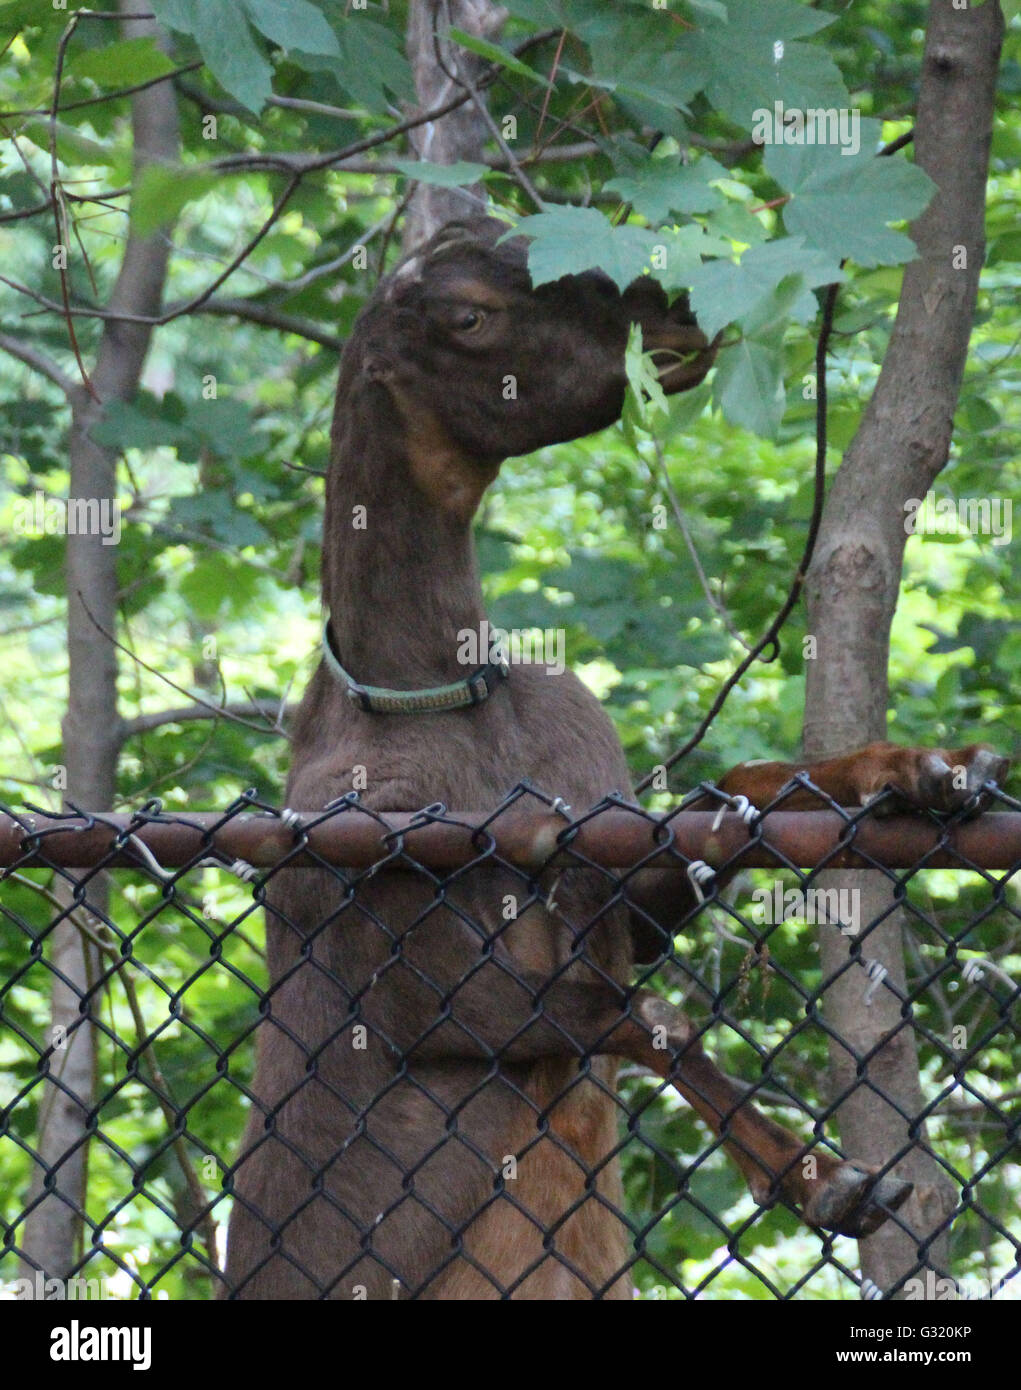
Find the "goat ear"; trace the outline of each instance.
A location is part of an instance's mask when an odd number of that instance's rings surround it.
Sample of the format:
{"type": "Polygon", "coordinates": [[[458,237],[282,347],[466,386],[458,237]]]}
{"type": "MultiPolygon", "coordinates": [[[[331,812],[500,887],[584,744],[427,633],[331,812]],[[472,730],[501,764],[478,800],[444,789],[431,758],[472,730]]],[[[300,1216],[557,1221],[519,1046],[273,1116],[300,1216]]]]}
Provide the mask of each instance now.
{"type": "Polygon", "coordinates": [[[481,238],[475,233],[470,225],[462,222],[450,222],[439,230],[425,249],[430,262],[458,252],[466,246],[478,244],[481,238]]]}

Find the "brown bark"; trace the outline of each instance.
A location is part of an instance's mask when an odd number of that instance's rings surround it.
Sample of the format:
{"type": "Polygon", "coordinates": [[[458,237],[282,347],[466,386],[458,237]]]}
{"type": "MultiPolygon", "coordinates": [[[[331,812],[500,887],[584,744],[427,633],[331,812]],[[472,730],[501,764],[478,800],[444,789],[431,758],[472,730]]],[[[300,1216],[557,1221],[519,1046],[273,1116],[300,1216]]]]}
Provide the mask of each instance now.
{"type": "MultiPolygon", "coordinates": [[[[898,594],[906,535],[904,502],[922,497],[946,462],[984,255],[985,190],[1003,17],[996,1],[961,10],[949,0],[933,0],[929,14],[915,127],[915,158],[937,184],[936,197],[912,229],[920,257],[907,267],[894,331],[873,398],[834,480],[807,585],[809,631],[818,638],[818,656],[808,667],[803,751],[811,758],[835,755],[887,735],[889,634],[898,594]]],[[[895,993],[881,985],[866,1007],[860,969],[846,969],[848,940],[824,927],[821,944],[824,978],[845,972],[824,991],[825,1022],[837,1034],[829,1042],[834,1101],[849,1091],[836,1112],[843,1147],[858,1158],[882,1164],[907,1151],[896,1172],[915,1181],[917,1193],[896,1219],[861,1244],[862,1274],[895,1298],[898,1282],[927,1267],[944,1267],[948,1240],[938,1232],[954,1205],[955,1193],[925,1149],[924,1127],[912,1141],[909,1124],[922,1108],[915,1040],[895,993]],[[887,1098],[856,1079],[856,1061],[878,1047],[864,1074],[887,1098]]],[[[895,912],[861,942],[863,957],[882,960],[896,989],[904,991],[903,921],[895,912]]],[[[891,905],[887,880],[868,872],[839,876],[839,884],[861,889],[861,922],[876,921],[891,905]]]]}
{"type": "MultiPolygon", "coordinates": [[[[39,1167],[33,1178],[30,1201],[43,1191],[44,1171],[52,1175],[53,1188],[30,1213],[21,1245],[30,1267],[41,1268],[49,1278],[65,1278],[75,1262],[85,1197],[87,1150],[86,1118],[94,1098],[95,1035],[88,1018],[94,1006],[82,1003],[98,969],[93,949],[86,946],[74,925],[65,918],[50,933],[50,960],[55,971],[51,1003],[51,1026],[66,1031],[66,1048],[55,1052],[50,1066],[61,1085],[46,1084],[40,1097],[39,1167]]],[[[99,812],[113,803],[120,732],[117,714],[116,651],[96,629],[115,630],[117,598],[116,549],[96,533],[67,536],[69,690],[63,729],[66,800],[99,812]]],[[[72,419],[69,437],[70,496],[114,504],[117,454],[94,443],[88,435],[108,400],[130,400],[137,388],[152,331],[150,326],[106,320],[91,380],[97,401],[81,385],[71,392],[72,419]]],[[[169,250],[167,237],[129,238],[108,309],[131,314],[154,315],[161,305],[169,250]]],[[[177,109],[172,85],[164,82],[135,95],[132,100],[135,176],[149,163],[174,161],[178,154],[177,109]]],[[[123,34],[128,38],[160,33],[151,21],[123,20],[123,34]]],[[[107,895],[102,881],[91,882],[87,898],[93,911],[105,912],[107,895]]],[[[119,0],[125,14],[138,10],[132,0],[119,0]]]]}
{"type": "MultiPolygon", "coordinates": [[[[473,82],[485,66],[485,61],[434,37],[435,31],[453,27],[491,41],[499,35],[507,13],[489,0],[421,0],[409,8],[407,52],[413,71],[419,108],[425,112],[458,95],[457,75],[464,74],[473,82]],[[443,62],[438,61],[437,46],[443,62]]],[[[437,120],[412,131],[410,139],[419,158],[437,164],[448,164],[463,160],[481,163],[488,132],[472,100],[437,120]]],[[[403,235],[404,250],[412,250],[450,219],[481,213],[485,208],[485,195],[481,185],[450,189],[422,183],[417,186],[409,204],[403,235]]]]}

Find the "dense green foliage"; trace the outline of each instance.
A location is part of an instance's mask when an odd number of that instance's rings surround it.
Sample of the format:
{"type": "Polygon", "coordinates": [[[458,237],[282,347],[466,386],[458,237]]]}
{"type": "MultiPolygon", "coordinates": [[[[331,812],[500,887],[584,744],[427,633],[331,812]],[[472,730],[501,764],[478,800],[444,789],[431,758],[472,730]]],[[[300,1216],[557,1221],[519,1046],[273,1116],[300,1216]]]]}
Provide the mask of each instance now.
{"type": "MultiPolygon", "coordinates": [[[[568,660],[606,701],[638,776],[687,736],[731,667],[780,607],[804,544],[814,447],[813,359],[819,288],[843,275],[829,370],[831,469],[853,435],[883,359],[911,242],[904,229],[932,192],[907,151],[877,161],[875,150],[911,126],[925,5],[674,2],[667,11],[612,0],[513,0],[499,58],[548,25],[554,35],[508,63],[488,94],[495,121],[514,116],[513,152],[591,139],[586,156],[527,166],[548,204],[539,216],[507,168],[484,171],[491,202],[530,234],[536,281],[599,264],[623,284],[652,264],[670,290],[689,289],[702,321],[727,341],[711,381],[651,419],[634,446],[620,429],[507,463],[484,508],[477,535],[492,619],[508,627],[565,627],[568,660]],[[861,152],[751,146],[753,112],[775,102],[861,110],[861,152]],[[700,581],[661,472],[660,455],[709,588],[700,581]]],[[[304,335],[198,310],[158,329],[138,400],[106,411],[96,437],[121,450],[120,639],[120,701],[124,718],[184,702],[163,678],[209,699],[295,699],[313,667],[318,631],[318,549],[336,353],[304,335]]],[[[286,180],[234,155],[327,153],[384,130],[413,88],[402,42],[406,5],[352,9],[340,0],[155,0],[153,9],[174,34],[173,63],[206,62],[180,79],[181,168],[147,170],[130,199],[132,226],[174,238],[168,304],[198,295],[258,231],[286,180]]],[[[244,980],[264,981],[260,917],[249,888],[204,869],[165,905],[158,884],[124,873],[114,886],[114,913],[136,925],[137,995],[168,1090],[187,1112],[192,1156],[210,1192],[218,1182],[201,1155],[234,1152],[253,1058],[246,1039],[218,1078],[213,1058],[256,1021],[256,998],[244,980]],[[239,974],[214,962],[211,940],[240,918],[222,953],[239,974]]],[[[63,537],[18,530],[19,502],[67,495],[64,400],[48,381],[8,356],[0,374],[0,525],[12,534],[0,562],[0,797],[57,806],[65,682],[63,537]]],[[[903,742],[1015,744],[1021,723],[1019,585],[1013,547],[963,535],[912,538],[894,636],[890,735],[903,742]]],[[[314,336],[342,339],[396,246],[389,225],[410,184],[404,139],[307,176],[223,292],[301,321],[314,336]]],[[[1014,498],[1021,482],[1017,306],[1021,283],[1018,21],[1008,35],[989,189],[987,262],[950,460],[938,496],[1014,498]]],[[[711,1211],[733,1232],[754,1206],[719,1153],[697,1166],[685,1201],[652,1148],[628,1149],[627,1198],[651,1261],[639,1271],[646,1291],[680,1274],[689,1288],[724,1264],[708,1296],[770,1297],[767,1279],[786,1289],[815,1266],[820,1246],[784,1211],[767,1214],[730,1246],[751,1261],[734,1262],[711,1211]]],[[[7,134],[0,170],[0,254],[4,275],[59,303],[52,217],[10,218],[38,204],[51,178],[47,111],[66,14],[32,0],[0,0],[0,97],[7,134]]],[[[167,57],[145,40],[114,42],[109,24],[82,21],[68,46],[54,156],[67,191],[86,196],[131,183],[131,133],[123,87],[166,72],[167,57]]],[[[158,795],[167,808],[223,808],[247,788],[279,805],[288,754],[285,739],[224,719],[166,725],[126,743],[118,788],[124,807],[158,795]]],[[[145,1171],[145,1186],[103,1237],[144,1281],[181,1251],[172,1215],[188,1205],[166,1124],[125,1049],[107,1040],[100,1056],[101,1130],[145,1171]]],[[[757,666],[672,784],[675,792],[744,758],[790,755],[800,740],[803,619],[794,612],[777,662],[757,666]]],[[[748,933],[719,908],[677,945],[709,987],[689,1007],[736,1016],[759,1047],[778,1047],[805,1013],[798,991],[749,952],[748,933]]],[[[128,201],[69,202],[76,234],[70,277],[76,304],[104,304],[123,251],[128,201]]],[[[17,1033],[41,1038],[48,1018],[48,974],[35,962],[2,999],[0,1105],[12,1099],[36,1065],[17,1033]]],[[[52,920],[45,875],[4,884],[0,981],[25,968],[25,939],[52,920]]],[[[989,897],[971,878],[940,872],[912,885],[913,899],[948,931],[963,931],[989,897]]],[[[964,1021],[977,1037],[995,1018],[987,991],[950,982],[927,990],[916,1016],[936,1034],[964,1021]]],[[[66,321],[0,285],[2,329],[35,342],[74,375],[66,321]]],[[[933,1126],[940,1153],[963,1174],[980,1170],[1003,1130],[945,1106],[933,1126]]],[[[1007,1274],[1015,1257],[989,1223],[966,1213],[954,1227],[956,1273],[1007,1274]]],[[[642,1137],[679,1161],[705,1152],[705,1136],[689,1112],[661,1100],[642,1114],[642,1137]]],[[[772,932],[768,953],[807,991],[819,981],[815,929],[793,921],[772,932]]],[[[808,1027],[774,1065],[794,1093],[818,1102],[826,1036],[808,1027]]],[[[90,1162],[90,1210],[98,1220],[130,1189],[129,1170],[112,1145],[95,1141],[90,1162]]],[[[1008,972],[1021,967],[1017,916],[1000,907],[981,926],[981,945],[1008,972]]],[[[1012,1092],[1021,1058],[1016,1032],[980,1057],[984,1094],[1012,1092]]],[[[1019,1199],[1017,1163],[1002,1163],[979,1187],[983,1207],[1005,1222],[1019,1199]]],[[[29,1161],[15,1139],[0,1139],[3,1203],[25,1192],[29,1161]]],[[[711,1045],[728,1070],[751,1077],[755,1063],[736,1030],[721,1026],[711,1045]]],[[[103,1019],[119,1038],[141,1040],[124,990],[111,982],[103,1019]]],[[[184,1258],[155,1287],[172,1298],[204,1295],[207,1285],[184,1258]]],[[[938,1096],[948,1073],[943,1052],[922,1048],[926,1095],[938,1096]]],[[[943,948],[919,918],[913,972],[929,970],[943,948]]],[[[854,1297],[854,1287],[827,1269],[801,1296],[854,1297]]],[[[15,1109],[13,1134],[28,1141],[39,1119],[31,1095],[15,1109]]],[[[83,357],[90,361],[100,321],[75,320],[83,357]]],[[[727,895],[742,902],[748,876],[727,895]]],[[[835,1246],[853,1268],[853,1244],[835,1246]]]]}

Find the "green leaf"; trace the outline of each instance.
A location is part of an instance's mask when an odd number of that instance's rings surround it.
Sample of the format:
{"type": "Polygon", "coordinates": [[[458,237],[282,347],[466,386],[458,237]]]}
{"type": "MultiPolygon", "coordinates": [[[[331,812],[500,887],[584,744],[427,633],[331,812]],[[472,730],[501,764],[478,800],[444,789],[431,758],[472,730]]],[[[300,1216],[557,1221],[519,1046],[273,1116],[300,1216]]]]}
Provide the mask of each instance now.
{"type": "Polygon", "coordinates": [[[617,177],[607,182],[605,187],[630,203],[640,215],[655,223],[665,222],[672,212],[686,214],[705,212],[722,204],[722,195],[710,185],[710,180],[730,177],[729,172],[711,158],[704,157],[691,165],[683,165],[679,158],[650,160],[633,175],[617,177]]]}
{"type": "MultiPolygon", "coordinates": [[[[355,14],[348,18],[338,32],[342,57],[326,61],[341,89],[369,110],[385,113],[392,100],[414,99],[414,81],[397,35],[383,26],[355,14]]],[[[311,63],[310,70],[317,70],[311,63]]]]}
{"type": "MultiPolygon", "coordinates": [[[[58,158],[65,164],[83,164],[114,168],[124,157],[122,152],[101,144],[81,134],[77,129],[58,120],[56,124],[56,147],[58,158]]],[[[50,123],[39,119],[31,119],[24,125],[22,133],[42,150],[49,151],[50,123]]]]}
{"type": "Polygon", "coordinates": [[[121,450],[130,448],[149,449],[165,446],[175,446],[189,438],[188,433],[180,423],[159,412],[159,404],[150,397],[142,397],[137,403],[129,403],[113,400],[105,403],[101,418],[90,428],[89,435],[96,443],[121,450]]]}
{"type": "Polygon", "coordinates": [[[233,0],[197,0],[191,31],[210,71],[224,89],[254,113],[259,112],[272,91],[272,67],[265,53],[255,39],[242,11],[233,0]]]}
{"type": "Polygon", "coordinates": [[[701,224],[693,223],[680,228],[660,227],[655,234],[657,244],[652,253],[653,275],[667,291],[689,287],[696,271],[701,267],[703,256],[730,255],[730,244],[709,235],[701,224]]]}
{"type": "Polygon", "coordinates": [[[763,221],[750,211],[747,204],[728,197],[721,207],[709,213],[706,218],[706,226],[709,231],[727,238],[732,242],[748,246],[761,244],[769,238],[770,233],[763,221]]]}
{"type": "Polygon", "coordinates": [[[197,399],[188,408],[185,423],[197,442],[222,458],[246,458],[256,452],[260,443],[252,431],[253,416],[249,408],[240,401],[225,398],[210,400],[197,399]]]}
{"type": "Polygon", "coordinates": [[[506,68],[520,76],[525,77],[543,86],[549,86],[548,80],[512,54],[497,45],[456,28],[451,28],[448,35],[462,47],[506,68]]]}
{"type": "Polygon", "coordinates": [[[196,14],[200,0],[151,0],[151,7],[160,23],[167,27],[186,33],[193,33],[196,20],[196,14]]]}
{"type": "Polygon", "coordinates": [[[723,22],[728,22],[729,15],[728,6],[717,0],[686,0],[691,9],[719,19],[723,22]]]}
{"type": "MultiPolygon", "coordinates": [[[[738,265],[724,260],[714,261],[695,272],[692,278],[691,304],[706,335],[711,338],[729,323],[740,320],[757,309],[789,275],[801,276],[803,291],[844,278],[837,264],[814,248],[806,248],[801,237],[787,237],[747,250],[738,265]]],[[[815,305],[813,299],[810,305],[805,301],[796,317],[814,317],[815,305]]]]}
{"type": "Polygon", "coordinates": [[[75,52],[71,66],[72,75],[91,79],[101,85],[119,87],[147,81],[173,71],[175,66],[172,60],[158,48],[151,37],[140,37],[109,44],[104,47],[75,52]]]}
{"type": "Polygon", "coordinates": [[[713,388],[715,402],[720,406],[728,420],[749,430],[760,437],[775,438],[785,410],[782,339],[772,331],[766,331],[761,336],[747,335],[739,342],[721,351],[718,357],[713,388]]]}
{"type": "Polygon", "coordinates": [[[446,165],[432,163],[428,161],[397,160],[393,163],[405,176],[420,182],[446,187],[459,187],[477,182],[492,172],[485,164],[459,161],[446,165]]]}
{"type": "Polygon", "coordinates": [[[689,428],[705,409],[711,398],[711,387],[709,381],[704,381],[697,388],[668,397],[668,407],[669,415],[668,422],[662,433],[669,436],[689,428]]]}
{"type": "Polygon", "coordinates": [[[618,14],[602,13],[589,22],[576,24],[576,30],[588,43],[592,60],[591,71],[578,71],[566,66],[562,70],[572,81],[603,88],[620,96],[633,96],[671,109],[684,108],[704,86],[709,76],[709,68],[684,40],[679,41],[666,13],[642,14],[634,9],[627,9],[618,14]]]}
{"type": "Polygon", "coordinates": [[[141,172],[136,181],[131,200],[131,222],[133,230],[144,237],[174,222],[186,204],[205,195],[213,188],[222,185],[222,179],[204,170],[158,165],[148,165],[141,172]]]}
{"type": "Polygon", "coordinates": [[[251,612],[253,602],[257,599],[258,575],[250,566],[224,554],[213,552],[199,555],[178,583],[179,593],[200,619],[211,621],[220,617],[225,609],[232,611],[251,612]]]}
{"type": "Polygon", "coordinates": [[[66,562],[66,536],[62,535],[45,535],[20,538],[10,546],[7,553],[10,561],[16,571],[31,571],[33,575],[32,586],[41,594],[66,595],[66,582],[64,578],[66,562]]]}
{"type": "Polygon", "coordinates": [[[317,6],[306,0],[241,0],[252,24],[272,42],[287,51],[300,50],[313,54],[337,55],[340,50],[336,35],[317,6]]]}
{"type": "Polygon", "coordinates": [[[888,229],[889,222],[913,219],[928,205],[935,186],[925,172],[901,157],[881,158],[873,154],[879,122],[861,122],[861,150],[849,156],[833,145],[768,146],[763,161],[768,172],[793,196],[782,212],[785,226],[792,235],[801,234],[806,241],[831,255],[851,259],[866,267],[897,264],[916,258],[915,246],[905,234],[888,229]]]}
{"type": "Polygon", "coordinates": [[[167,511],[166,522],[172,530],[179,527],[186,532],[198,532],[235,547],[266,545],[268,538],[266,530],[252,514],[239,507],[223,492],[206,492],[185,496],[173,496],[167,511]]]}
{"type": "Polygon", "coordinates": [[[625,353],[625,371],[628,385],[624,411],[622,418],[626,437],[631,445],[635,447],[634,430],[635,422],[647,428],[655,414],[669,414],[667,398],[659,382],[657,369],[653,363],[651,355],[644,352],[641,326],[632,323],[625,353]]]}
{"type": "Polygon", "coordinates": [[[528,255],[528,266],[535,286],[594,268],[601,268],[623,290],[648,267],[653,249],[658,243],[658,235],[648,230],[628,225],[613,227],[602,213],[593,208],[563,207],[522,219],[512,233],[533,238],[528,255]]]}
{"type": "Polygon", "coordinates": [[[831,55],[822,48],[799,41],[832,23],[836,17],[792,0],[755,0],[755,4],[730,5],[727,23],[708,18],[698,30],[686,35],[680,45],[693,65],[705,72],[704,90],[713,106],[750,130],[755,110],[772,110],[774,101],[782,100],[787,107],[850,107],[851,103],[844,81],[831,55]]]}

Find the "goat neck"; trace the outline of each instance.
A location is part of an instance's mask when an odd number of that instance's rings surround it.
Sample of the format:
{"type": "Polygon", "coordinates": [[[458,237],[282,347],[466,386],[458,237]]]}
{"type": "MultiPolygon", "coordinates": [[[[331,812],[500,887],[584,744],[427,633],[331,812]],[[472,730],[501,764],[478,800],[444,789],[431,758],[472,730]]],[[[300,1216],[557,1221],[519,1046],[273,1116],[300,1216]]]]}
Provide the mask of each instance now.
{"type": "Polygon", "coordinates": [[[479,628],[485,613],[471,531],[471,514],[497,467],[477,460],[439,458],[427,423],[407,422],[391,397],[381,402],[382,387],[346,365],[342,370],[334,420],[332,458],[327,480],[323,556],[323,593],[338,657],[357,681],[406,689],[463,679],[467,670],[457,661],[458,631],[479,628]],[[460,469],[466,475],[451,482],[446,497],[440,487],[423,487],[423,471],[431,471],[435,480],[460,469]],[[476,495],[466,502],[463,493],[477,479],[476,495]]]}

